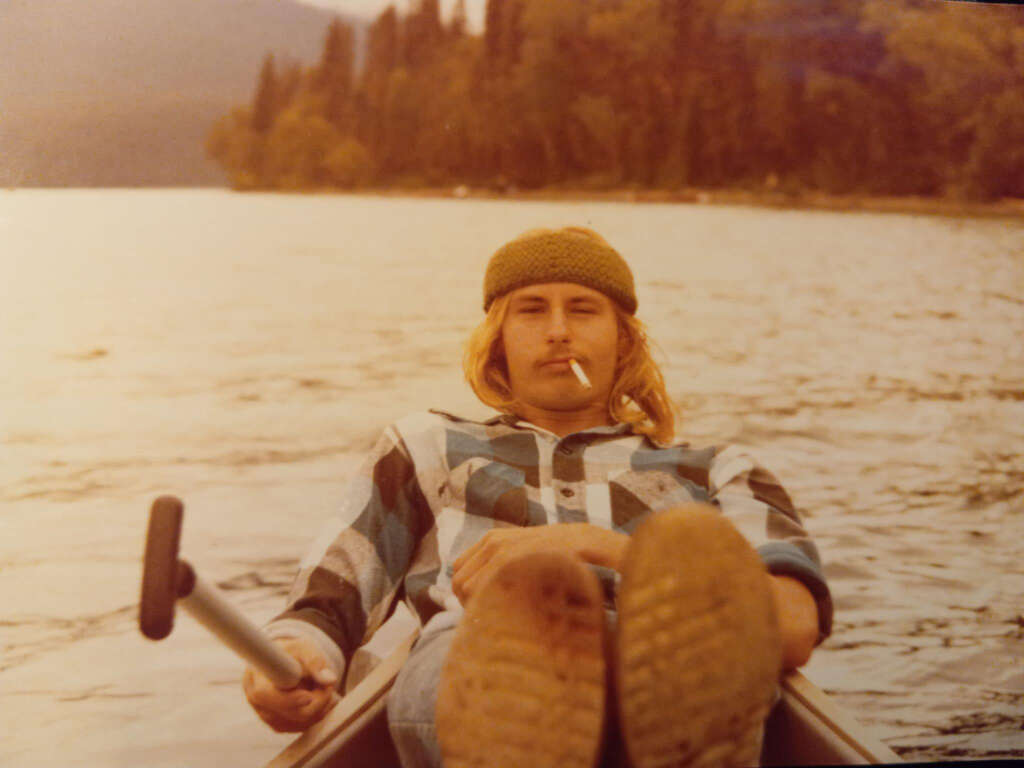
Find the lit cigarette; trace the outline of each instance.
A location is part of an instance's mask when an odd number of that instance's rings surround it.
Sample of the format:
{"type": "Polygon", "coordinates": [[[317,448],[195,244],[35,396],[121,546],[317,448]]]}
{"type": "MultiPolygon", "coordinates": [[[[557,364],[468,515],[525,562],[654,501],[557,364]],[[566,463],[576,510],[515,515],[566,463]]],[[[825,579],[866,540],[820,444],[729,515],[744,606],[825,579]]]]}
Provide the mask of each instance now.
{"type": "Polygon", "coordinates": [[[577,378],[582,386],[586,389],[590,389],[592,386],[584,371],[575,358],[570,358],[569,361],[570,368],[577,378]]]}

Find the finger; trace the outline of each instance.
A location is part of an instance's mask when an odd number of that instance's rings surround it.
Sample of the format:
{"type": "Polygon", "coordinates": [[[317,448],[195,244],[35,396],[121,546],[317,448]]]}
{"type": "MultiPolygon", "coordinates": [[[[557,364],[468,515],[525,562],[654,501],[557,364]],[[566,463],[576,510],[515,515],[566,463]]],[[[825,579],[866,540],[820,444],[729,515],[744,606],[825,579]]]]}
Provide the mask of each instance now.
{"type": "Polygon", "coordinates": [[[505,552],[499,553],[482,566],[465,581],[463,585],[463,589],[466,595],[466,600],[471,599],[476,592],[490,577],[495,572],[500,569],[503,564],[508,561],[509,555],[505,552]]]}
{"type": "Polygon", "coordinates": [[[483,567],[499,552],[508,544],[508,537],[499,537],[496,531],[492,531],[473,547],[474,551],[469,557],[465,556],[470,554],[469,549],[464,555],[465,559],[453,574],[453,581],[456,576],[464,582],[475,574],[479,569],[483,567]]]}
{"type": "Polygon", "coordinates": [[[273,729],[278,732],[288,732],[302,729],[299,723],[277,711],[261,707],[253,707],[259,717],[263,721],[273,729]]]}
{"type": "Polygon", "coordinates": [[[272,721],[268,721],[268,725],[277,733],[296,733],[305,730],[304,728],[296,724],[281,720],[274,720],[272,721]]]}
{"type": "Polygon", "coordinates": [[[473,559],[481,552],[495,546],[502,535],[504,531],[495,528],[486,532],[475,544],[460,555],[456,559],[452,566],[455,571],[466,566],[466,563],[473,559]]]}
{"type": "Polygon", "coordinates": [[[316,701],[315,691],[303,691],[290,698],[289,697],[285,711],[291,716],[299,715],[308,708],[310,704],[316,701]]]}
{"type": "Polygon", "coordinates": [[[281,714],[275,710],[261,706],[254,705],[253,708],[260,718],[269,724],[281,723],[287,720],[281,714]]]}
{"type": "Polygon", "coordinates": [[[287,690],[281,690],[268,681],[268,685],[254,691],[251,701],[256,705],[282,712],[290,712],[299,709],[309,701],[311,692],[300,688],[287,690]]]}
{"type": "Polygon", "coordinates": [[[461,569],[453,574],[452,581],[453,589],[458,593],[468,594],[466,585],[470,582],[479,571],[486,566],[490,558],[489,552],[487,558],[481,552],[478,556],[464,564],[461,569]]]}
{"type": "Polygon", "coordinates": [[[328,666],[326,666],[314,673],[314,680],[321,685],[332,688],[336,687],[339,682],[339,678],[334,669],[328,666]]]}
{"type": "Polygon", "coordinates": [[[282,733],[294,733],[303,731],[308,727],[306,724],[272,713],[267,716],[262,718],[275,732],[282,733]]]}
{"type": "Polygon", "coordinates": [[[324,667],[327,663],[327,661],[317,647],[307,640],[295,640],[289,645],[288,650],[290,654],[300,662],[306,671],[312,673],[324,667]]]}
{"type": "Polygon", "coordinates": [[[467,580],[461,587],[457,594],[461,603],[465,607],[475,592],[475,580],[467,580]]]}
{"type": "Polygon", "coordinates": [[[283,713],[287,713],[295,711],[305,704],[307,700],[305,691],[283,691],[275,688],[262,691],[254,698],[257,705],[283,713]]]}
{"type": "Polygon", "coordinates": [[[587,525],[578,536],[573,537],[570,541],[578,557],[590,564],[611,568],[619,570],[630,540],[628,535],[587,525]]]}
{"type": "Polygon", "coordinates": [[[317,684],[335,686],[338,681],[338,676],[325,655],[317,648],[308,642],[304,642],[297,650],[297,658],[307,674],[312,677],[317,684]]]}
{"type": "Polygon", "coordinates": [[[331,700],[330,692],[325,690],[321,690],[314,693],[310,700],[297,711],[298,718],[305,720],[313,720],[317,719],[325,713],[331,700]]]}
{"type": "Polygon", "coordinates": [[[312,698],[300,708],[283,711],[274,711],[266,712],[266,717],[261,716],[267,722],[279,730],[288,731],[297,731],[304,730],[320,720],[333,706],[332,697],[325,690],[324,695],[312,698]]]}
{"type": "Polygon", "coordinates": [[[483,547],[487,545],[491,539],[494,531],[490,531],[461,554],[453,563],[453,571],[459,571],[465,564],[469,560],[483,547]]]}
{"type": "Polygon", "coordinates": [[[259,674],[248,674],[243,689],[247,698],[253,706],[260,705],[264,705],[268,702],[275,700],[281,693],[280,689],[276,688],[271,681],[259,674]]]}
{"type": "Polygon", "coordinates": [[[295,637],[279,639],[275,641],[281,649],[294,658],[302,667],[304,672],[309,672],[313,671],[309,667],[315,665],[319,668],[317,661],[321,655],[316,647],[312,645],[308,639],[295,637]]]}
{"type": "Polygon", "coordinates": [[[253,708],[261,719],[277,732],[294,732],[304,730],[321,718],[333,705],[331,701],[332,697],[339,698],[332,689],[321,689],[313,692],[299,691],[286,693],[278,691],[276,695],[272,695],[260,700],[250,701],[253,708]]]}
{"type": "Polygon", "coordinates": [[[283,649],[299,662],[305,674],[317,685],[335,687],[339,681],[339,676],[332,666],[329,660],[317,646],[309,640],[304,638],[289,638],[280,642],[283,649]]]}

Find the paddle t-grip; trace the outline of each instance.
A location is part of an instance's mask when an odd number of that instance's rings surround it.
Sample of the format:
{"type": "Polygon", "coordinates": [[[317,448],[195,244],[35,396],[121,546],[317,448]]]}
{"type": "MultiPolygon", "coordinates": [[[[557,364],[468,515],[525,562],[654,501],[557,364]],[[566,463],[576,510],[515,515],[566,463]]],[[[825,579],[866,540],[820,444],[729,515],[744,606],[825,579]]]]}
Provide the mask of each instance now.
{"type": "Polygon", "coordinates": [[[150,639],[159,640],[169,635],[173,627],[175,605],[177,601],[195,618],[233,650],[257,668],[280,688],[291,689],[303,681],[302,668],[299,662],[276,646],[212,585],[199,577],[189,563],[178,558],[178,553],[183,517],[183,504],[177,497],[162,496],[155,500],[151,508],[145,551],[139,619],[141,632],[150,639]]]}

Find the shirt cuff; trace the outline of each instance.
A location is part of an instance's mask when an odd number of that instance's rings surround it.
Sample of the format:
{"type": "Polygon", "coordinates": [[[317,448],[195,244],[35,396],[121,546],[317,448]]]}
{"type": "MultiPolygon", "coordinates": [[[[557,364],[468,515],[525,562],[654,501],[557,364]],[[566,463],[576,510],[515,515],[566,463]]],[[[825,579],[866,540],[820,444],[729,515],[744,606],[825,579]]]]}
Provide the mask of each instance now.
{"type": "Polygon", "coordinates": [[[816,601],[819,626],[819,634],[815,645],[821,644],[832,632],[833,608],[831,594],[819,564],[794,544],[783,541],[773,541],[759,547],[757,551],[771,575],[787,576],[797,579],[809,590],[816,601]]]}
{"type": "Polygon", "coordinates": [[[347,665],[345,658],[337,644],[324,632],[313,624],[297,619],[286,618],[272,621],[263,628],[263,634],[272,640],[289,638],[310,640],[326,659],[331,669],[335,672],[338,682],[335,687],[342,691],[344,677],[347,665]]]}

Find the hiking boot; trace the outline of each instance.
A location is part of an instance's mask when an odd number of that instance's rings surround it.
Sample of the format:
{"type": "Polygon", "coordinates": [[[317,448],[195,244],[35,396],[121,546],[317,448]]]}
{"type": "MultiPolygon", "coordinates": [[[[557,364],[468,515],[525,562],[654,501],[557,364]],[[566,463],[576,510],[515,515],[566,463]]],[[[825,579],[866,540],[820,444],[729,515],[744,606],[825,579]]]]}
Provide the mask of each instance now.
{"type": "Polygon", "coordinates": [[[632,768],[674,768],[684,766],[746,766],[759,764],[764,722],[775,699],[781,668],[781,645],[769,579],[760,558],[733,525],[711,506],[692,505],[652,516],[635,533],[625,556],[619,593],[615,671],[621,732],[632,768]]]}
{"type": "Polygon", "coordinates": [[[443,670],[436,711],[437,734],[445,768],[593,768],[599,756],[606,694],[603,595],[596,574],[579,560],[566,554],[552,552],[525,555],[504,565],[471,598],[456,633],[443,670]]]}

